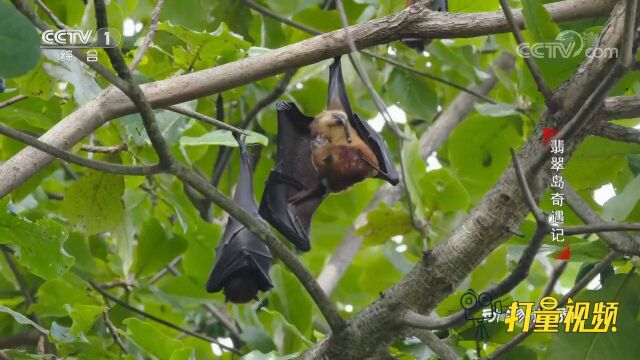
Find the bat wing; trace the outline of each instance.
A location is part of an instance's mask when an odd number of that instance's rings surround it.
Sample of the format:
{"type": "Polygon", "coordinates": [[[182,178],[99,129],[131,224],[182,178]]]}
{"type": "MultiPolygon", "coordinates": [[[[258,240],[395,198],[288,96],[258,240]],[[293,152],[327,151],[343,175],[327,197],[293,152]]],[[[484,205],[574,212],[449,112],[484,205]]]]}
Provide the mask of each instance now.
{"type": "MultiPolygon", "coordinates": [[[[216,292],[221,290],[229,278],[236,272],[247,271],[253,276],[261,291],[267,291],[273,286],[269,274],[272,258],[271,254],[266,244],[256,235],[235,219],[229,218],[222,238],[216,250],[216,261],[206,285],[206,291],[211,292],[216,292]]],[[[258,217],[258,210],[254,197],[251,162],[251,158],[246,151],[245,145],[242,141],[238,141],[241,149],[241,165],[239,178],[234,197],[234,202],[251,214],[258,217]]]]}
{"type": "Polygon", "coordinates": [[[268,248],[260,238],[251,232],[245,227],[228,226],[227,229],[231,228],[233,230],[224,233],[223,240],[216,250],[217,255],[216,262],[206,285],[207,292],[216,292],[221,290],[224,286],[226,282],[234,273],[248,270],[252,275],[256,281],[260,290],[264,292],[273,287],[269,274],[269,269],[272,262],[272,257],[268,248]]]}
{"type": "Polygon", "coordinates": [[[339,109],[345,111],[353,128],[355,128],[358,134],[372,150],[377,157],[380,169],[380,173],[376,176],[396,186],[399,182],[399,175],[393,164],[391,153],[385,141],[367,122],[362,120],[358,115],[352,112],[342,74],[340,58],[338,56],[330,67],[329,83],[328,106],[329,109],[339,109]]]}
{"type": "Polygon", "coordinates": [[[276,162],[276,167],[270,174],[267,181],[259,210],[259,214],[277,229],[301,251],[310,251],[309,231],[312,216],[328,192],[321,182],[311,161],[311,142],[309,126],[314,119],[304,115],[293,103],[279,102],[277,106],[278,116],[278,130],[276,162]]]}

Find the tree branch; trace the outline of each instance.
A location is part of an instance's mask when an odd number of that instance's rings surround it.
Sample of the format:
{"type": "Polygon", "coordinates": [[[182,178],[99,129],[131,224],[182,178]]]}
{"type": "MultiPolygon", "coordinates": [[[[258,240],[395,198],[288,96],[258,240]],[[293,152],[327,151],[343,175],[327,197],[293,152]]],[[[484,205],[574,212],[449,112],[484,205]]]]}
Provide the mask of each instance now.
{"type": "MultiPolygon", "coordinates": [[[[448,80],[424,71],[418,70],[412,67],[406,65],[392,58],[379,55],[371,51],[365,50],[360,50],[360,53],[364,54],[370,57],[390,64],[416,74],[444,84],[475,96],[483,100],[496,105],[495,101],[485,96],[465,87],[448,80]]],[[[262,15],[269,17],[289,26],[314,35],[321,35],[323,32],[292,20],[273,11],[250,0],[244,0],[245,4],[262,15]]]]}
{"type": "MultiPolygon", "coordinates": [[[[598,216],[569,183],[565,181],[564,193],[567,203],[580,219],[586,224],[594,226],[612,226],[598,216]]],[[[611,232],[601,232],[593,231],[614,250],[631,255],[640,255],[640,239],[634,238],[624,234],[611,232]]]]}
{"type": "Polygon", "coordinates": [[[224,122],[205,115],[188,109],[177,105],[169,106],[165,108],[171,111],[177,113],[187,116],[218,128],[230,131],[233,133],[241,135],[249,135],[249,133],[243,129],[239,129],[224,122]]]}
{"type": "Polygon", "coordinates": [[[607,120],[611,120],[626,119],[640,117],[640,95],[633,95],[627,96],[608,97],[605,101],[602,117],[607,120]]]}
{"type": "Polygon", "coordinates": [[[203,340],[207,342],[216,344],[222,348],[235,354],[242,355],[242,353],[236,349],[225,345],[219,342],[218,340],[177,325],[148,313],[144,311],[140,310],[124,301],[123,301],[104,290],[97,284],[91,280],[85,279],[91,286],[94,289],[102,296],[107,299],[114,302],[122,307],[143,317],[168,327],[182,332],[196,338],[203,340]]]}
{"type": "MultiPolygon", "coordinates": [[[[532,57],[525,55],[524,60],[540,92],[544,97],[546,105],[552,111],[556,109],[557,105],[553,97],[553,92],[546,84],[540,70],[532,57]]],[[[512,29],[512,32],[519,47],[527,47],[521,32],[520,27],[516,22],[507,0],[499,0],[506,19],[512,29]]]]}
{"type": "Polygon", "coordinates": [[[39,150],[68,162],[98,171],[123,175],[134,175],[143,176],[161,173],[165,170],[162,166],[158,165],[131,166],[127,165],[115,164],[83,158],[67,151],[59,149],[22,132],[0,124],[0,134],[4,135],[15,140],[31,146],[39,150]]]}
{"type": "Polygon", "coordinates": [[[615,141],[619,141],[632,143],[636,143],[640,144],[640,130],[616,124],[610,123],[603,123],[599,129],[592,131],[592,135],[598,136],[610,139],[615,141]]]}
{"type": "Polygon", "coordinates": [[[164,4],[164,0],[157,0],[156,6],[154,8],[152,12],[150,20],[149,29],[144,39],[142,44],[137,51],[132,61],[129,66],[129,70],[132,71],[136,68],[142,59],[144,55],[148,49],[158,28],[159,18],[162,8],[164,4]]]}
{"type": "Polygon", "coordinates": [[[0,103],[0,109],[7,107],[13,104],[23,100],[27,98],[27,96],[23,95],[17,95],[13,97],[0,103]]]}
{"type": "Polygon", "coordinates": [[[635,37],[637,30],[636,23],[636,19],[638,7],[638,0],[626,0],[625,13],[625,32],[623,42],[620,53],[620,63],[625,69],[629,69],[633,66],[635,58],[634,49],[635,37]]]}
{"type": "Polygon", "coordinates": [[[106,310],[103,313],[103,321],[105,325],[112,337],[114,341],[120,348],[124,354],[128,354],[128,352],[125,345],[122,340],[118,334],[118,331],[114,324],[111,321],[106,310]]]}
{"type": "Polygon", "coordinates": [[[425,330],[416,332],[416,336],[421,340],[423,344],[433,351],[434,355],[435,353],[438,358],[445,360],[457,360],[461,358],[455,352],[447,343],[432,332],[427,330],[425,330]]]}
{"type": "MultiPolygon", "coordinates": [[[[337,56],[348,51],[344,41],[344,31],[338,30],[271,51],[261,56],[251,57],[209,69],[146,84],[142,88],[154,107],[161,107],[185,102],[197,98],[213,94],[283,72],[337,56]]],[[[351,27],[351,32],[358,47],[362,48],[417,35],[432,38],[470,37],[509,31],[508,25],[501,13],[445,14],[429,12],[418,13],[415,6],[398,13],[351,27]]],[[[109,120],[134,112],[136,108],[126,95],[108,88],[94,99],[60,121],[40,139],[60,148],[69,148],[109,120]]],[[[52,157],[29,148],[23,150],[0,166],[0,196],[4,196],[51,161],[52,157]]],[[[604,15],[613,7],[614,1],[565,0],[545,6],[555,21],[559,22],[604,15]]],[[[522,16],[516,11],[515,16],[520,25],[522,16]]],[[[571,109],[574,104],[570,103],[565,106],[571,109]]],[[[22,1],[12,0],[16,4],[22,1]]]]}

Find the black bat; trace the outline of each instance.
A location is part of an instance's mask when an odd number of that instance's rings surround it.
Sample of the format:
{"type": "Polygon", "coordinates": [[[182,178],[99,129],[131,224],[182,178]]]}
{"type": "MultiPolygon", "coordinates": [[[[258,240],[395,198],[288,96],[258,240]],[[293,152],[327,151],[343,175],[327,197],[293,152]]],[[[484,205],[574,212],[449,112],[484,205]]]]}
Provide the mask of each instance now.
{"type": "MultiPolygon", "coordinates": [[[[223,290],[225,295],[225,301],[230,301],[234,303],[246,303],[257,298],[258,291],[267,291],[273,287],[269,274],[269,270],[272,263],[272,256],[266,244],[256,235],[239,222],[230,217],[225,228],[222,238],[216,249],[216,261],[206,285],[206,290],[211,293],[223,290]]],[[[254,197],[251,158],[247,152],[244,142],[238,139],[240,147],[241,164],[239,177],[234,196],[234,202],[253,216],[258,217],[258,209],[254,197]]]]}
{"type": "MultiPolygon", "coordinates": [[[[424,52],[426,46],[431,43],[432,39],[411,38],[407,39],[403,39],[402,43],[420,53],[424,52]]],[[[434,0],[430,5],[430,9],[434,11],[443,12],[448,12],[448,0],[434,0]]],[[[406,7],[410,6],[417,2],[416,0],[406,0],[406,7]]]]}
{"type": "Polygon", "coordinates": [[[312,216],[320,204],[329,193],[341,191],[368,177],[376,177],[387,181],[395,185],[399,182],[399,176],[393,165],[391,154],[383,138],[365,122],[352,112],[342,76],[340,59],[336,58],[330,68],[330,73],[327,109],[314,118],[305,115],[292,103],[281,102],[277,103],[278,119],[278,128],[276,166],[269,175],[260,206],[260,215],[277,229],[301,251],[310,251],[309,233],[312,216]]]}

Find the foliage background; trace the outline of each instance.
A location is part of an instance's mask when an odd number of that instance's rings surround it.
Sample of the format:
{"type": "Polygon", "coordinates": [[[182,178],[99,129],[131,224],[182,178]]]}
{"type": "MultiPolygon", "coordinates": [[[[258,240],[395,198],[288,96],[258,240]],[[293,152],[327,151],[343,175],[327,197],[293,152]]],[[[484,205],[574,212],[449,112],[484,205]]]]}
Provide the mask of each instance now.
{"type": "MultiPolygon", "coordinates": [[[[212,222],[203,221],[173,176],[127,177],[98,173],[56,161],[0,202],[0,242],[14,250],[19,269],[36,301],[32,305],[26,300],[6,259],[0,260],[0,334],[5,338],[35,330],[26,314],[37,314],[61,358],[137,358],[180,359],[233,358],[215,346],[142,318],[100,296],[84,279],[102,284],[127,283],[130,287],[115,286],[110,291],[130,304],[161,319],[225,340],[232,335],[202,304],[213,305],[238,323],[246,359],[272,359],[304,351],[327,332],[322,317],[300,283],[278,262],[270,271],[276,288],[261,297],[261,303],[238,306],[224,303],[222,294],[208,294],[203,290],[226,219],[225,214],[215,207],[212,222]],[[126,356],[109,335],[102,314],[106,310],[128,348],[126,356]],[[178,275],[168,274],[153,282],[157,273],[179,256],[178,275]]],[[[499,105],[477,105],[472,115],[456,128],[436,157],[442,168],[426,167],[416,140],[405,145],[410,187],[417,213],[430,222],[426,240],[411,225],[406,199],[368,211],[368,222],[356,230],[365,242],[331,297],[345,318],[359,311],[407,273],[426,247],[440,243],[492,186],[510,162],[509,148],[517,148],[527,139],[545,105],[520,58],[513,73],[496,73],[500,81],[490,95],[499,105]],[[523,107],[531,118],[514,111],[523,107]]],[[[216,66],[309,38],[308,34],[253,12],[240,1],[226,0],[166,1],[154,42],[134,75],[141,84],[216,66]]],[[[27,73],[8,77],[0,102],[22,93],[29,98],[0,110],[1,123],[35,135],[41,134],[108,85],[75,62],[62,63],[54,52],[30,54],[27,46],[12,43],[10,56],[0,56],[0,68],[27,67],[27,73]]],[[[580,298],[599,298],[622,302],[617,334],[595,335],[533,335],[506,358],[602,359],[616,352],[616,359],[632,359],[640,350],[640,344],[631,340],[638,331],[639,283],[634,260],[616,261],[580,298]]],[[[593,206],[614,221],[640,222],[640,145],[590,137],[580,147],[563,174],[593,206]],[[610,183],[618,195],[601,206],[592,199],[593,191],[610,183]]],[[[434,41],[422,55],[398,42],[372,50],[465,86],[483,80],[492,61],[503,52],[516,53],[511,33],[476,38],[434,41]]],[[[408,125],[417,138],[460,91],[384,63],[360,56],[372,81],[388,105],[394,104],[405,111],[408,125]]],[[[382,184],[371,179],[326,200],[313,218],[312,251],[299,257],[316,276],[382,184]]],[[[229,140],[228,135],[169,111],[155,112],[164,134],[177,158],[210,175],[221,143],[229,140]]],[[[441,316],[459,310],[458,297],[470,287],[479,291],[504,278],[513,267],[536,225],[532,218],[523,224],[524,238],[515,237],[494,251],[437,310],[441,316]]],[[[93,157],[125,164],[156,162],[138,115],[129,115],[106,124],[82,143],[98,145],[128,145],[126,152],[93,157]]],[[[294,101],[308,115],[324,108],[329,60],[298,70],[281,100],[294,101]]],[[[337,11],[321,9],[319,0],[265,1],[260,3],[300,23],[326,32],[342,28],[337,11]]],[[[523,7],[530,30],[524,33],[529,41],[552,39],[563,29],[598,32],[605,18],[554,24],[535,0],[524,0],[513,7],[523,7]]],[[[154,2],[143,0],[112,0],[107,7],[111,26],[121,29],[126,18],[144,24],[143,30],[125,39],[123,46],[130,61],[145,34],[154,2]]],[[[248,110],[275,87],[278,78],[270,78],[224,92],[225,122],[241,124],[248,110]]],[[[556,290],[566,290],[608,250],[602,241],[595,236],[569,239],[573,257],[556,290]]],[[[258,114],[254,130],[266,136],[254,178],[257,197],[261,194],[275,154],[276,112],[272,105],[258,114]]],[[[544,286],[559,247],[548,241],[526,280],[510,293],[510,298],[525,301],[537,298],[544,286]]],[[[72,1],[44,1],[64,23],[76,28],[95,28],[92,2],[72,1]]],[[[351,0],[344,3],[351,24],[401,11],[405,2],[392,0],[351,0]]],[[[342,62],[354,109],[364,118],[376,117],[374,104],[347,61],[342,62]]],[[[538,61],[547,82],[554,87],[566,80],[582,59],[538,61]]],[[[460,354],[474,357],[476,345],[471,323],[451,331],[448,340],[460,354]]],[[[498,1],[458,0],[450,3],[450,12],[499,11],[498,1]]],[[[395,343],[392,353],[400,358],[427,358],[433,354],[417,341],[395,343]]],[[[218,187],[229,195],[233,191],[239,164],[235,153],[218,187]]],[[[489,351],[512,338],[500,325],[490,325],[489,351]]],[[[215,117],[216,95],[187,103],[199,112],[215,117]]],[[[638,74],[627,75],[611,95],[635,94],[638,74]]],[[[4,137],[0,139],[0,159],[7,160],[24,146],[4,137]]],[[[38,358],[34,344],[8,353],[16,358],[38,358]]],[[[387,130],[383,131],[395,155],[401,151],[387,130]]],[[[567,225],[580,223],[566,206],[567,225]]],[[[13,17],[7,21],[19,30],[26,27],[13,17]]],[[[0,2],[0,11],[11,11],[9,2],[0,2]]],[[[620,121],[624,125],[638,126],[638,119],[620,121]]],[[[108,64],[105,53],[100,53],[101,64],[108,64]]],[[[543,209],[552,209],[548,200],[543,201],[543,209]]]]}

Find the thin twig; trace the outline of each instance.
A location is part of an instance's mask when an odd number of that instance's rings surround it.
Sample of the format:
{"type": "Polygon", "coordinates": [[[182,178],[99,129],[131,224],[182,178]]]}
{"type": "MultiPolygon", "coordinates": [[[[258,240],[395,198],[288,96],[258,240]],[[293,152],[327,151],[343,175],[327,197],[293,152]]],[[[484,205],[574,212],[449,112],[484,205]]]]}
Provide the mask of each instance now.
{"type": "Polygon", "coordinates": [[[67,151],[58,148],[37,139],[18,130],[0,124],[0,134],[4,135],[10,138],[26,144],[55,157],[71,163],[102,172],[125,175],[136,175],[140,176],[157,174],[164,171],[163,167],[159,165],[152,165],[134,166],[115,164],[83,158],[67,151]]]}
{"type": "Polygon", "coordinates": [[[0,109],[4,108],[20,101],[27,99],[27,96],[23,95],[17,95],[13,97],[2,102],[0,102],[0,109]]]}
{"type": "Polygon", "coordinates": [[[513,148],[510,149],[513,161],[513,165],[520,187],[521,191],[526,202],[530,210],[536,219],[537,223],[547,223],[546,218],[542,210],[537,204],[533,196],[529,187],[523,170],[519,163],[517,155],[513,148]]]}
{"type": "Polygon", "coordinates": [[[129,70],[132,71],[136,68],[142,59],[149,47],[158,28],[160,14],[165,0],[157,0],[156,6],[154,8],[151,15],[149,29],[144,39],[142,44],[137,51],[132,61],[129,66],[129,70]]]}
{"type": "Polygon", "coordinates": [[[103,311],[103,321],[114,341],[120,348],[124,354],[128,354],[128,352],[125,345],[122,340],[118,334],[118,330],[117,329],[110,319],[107,311],[103,311]]]}
{"type": "Polygon", "coordinates": [[[567,226],[563,227],[564,233],[566,235],[575,235],[596,233],[609,232],[639,231],[640,231],[640,224],[628,224],[606,223],[598,224],[578,226],[567,226]]]}
{"type": "Polygon", "coordinates": [[[224,122],[213,118],[203,114],[199,113],[178,105],[174,105],[172,106],[167,106],[166,109],[171,111],[177,113],[187,116],[200,121],[219,128],[230,131],[237,134],[249,136],[249,132],[239,129],[224,122]]]}
{"type": "MultiPolygon", "coordinates": [[[[542,94],[545,100],[546,105],[553,113],[558,107],[553,97],[553,92],[546,84],[540,70],[537,66],[534,59],[529,56],[525,56],[524,59],[530,72],[534,79],[539,90],[542,94]]],[[[519,47],[527,47],[521,32],[519,26],[516,22],[507,0],[500,0],[500,4],[506,19],[512,29],[513,34],[519,47]]]]}
{"type": "Polygon", "coordinates": [[[83,144],[81,147],[81,150],[92,153],[116,154],[123,151],[127,151],[128,149],[127,145],[123,143],[119,145],[113,146],[99,146],[87,144],[83,144]]]}
{"type": "Polygon", "coordinates": [[[43,0],[35,0],[36,4],[38,5],[54,24],[57,28],[62,29],[67,29],[68,27],[61,21],[59,19],[42,1],[43,0]]]}
{"type": "Polygon", "coordinates": [[[237,354],[242,355],[242,353],[236,349],[225,345],[219,342],[218,340],[172,323],[141,310],[140,310],[133,306],[109,293],[103,289],[97,284],[91,280],[85,279],[100,295],[111,301],[112,301],[125,308],[143,317],[168,327],[182,332],[191,336],[217,345],[224,349],[237,354]]]}

